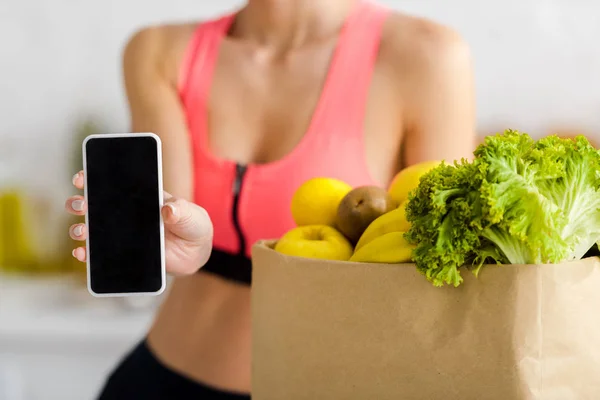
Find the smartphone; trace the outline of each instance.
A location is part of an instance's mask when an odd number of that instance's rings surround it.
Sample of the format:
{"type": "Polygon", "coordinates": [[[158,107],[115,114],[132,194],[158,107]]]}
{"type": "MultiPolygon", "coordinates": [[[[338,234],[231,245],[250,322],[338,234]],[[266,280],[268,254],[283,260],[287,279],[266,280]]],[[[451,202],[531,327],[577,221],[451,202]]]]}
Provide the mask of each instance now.
{"type": "Polygon", "coordinates": [[[161,142],[158,136],[152,133],[126,133],[122,134],[96,134],[85,137],[82,147],[85,185],[84,194],[87,205],[85,220],[88,232],[86,243],[87,257],[87,279],[89,292],[95,297],[119,297],[149,295],[158,295],[164,291],[166,283],[165,270],[164,227],[161,215],[163,195],[161,142]]]}

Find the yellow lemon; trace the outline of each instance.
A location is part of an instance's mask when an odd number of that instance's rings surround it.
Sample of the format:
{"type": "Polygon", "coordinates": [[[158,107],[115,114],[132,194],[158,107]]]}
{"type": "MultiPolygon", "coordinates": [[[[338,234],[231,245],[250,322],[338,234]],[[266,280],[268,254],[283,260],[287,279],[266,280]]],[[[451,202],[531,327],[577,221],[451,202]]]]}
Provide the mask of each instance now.
{"type": "Polygon", "coordinates": [[[336,179],[319,177],[308,180],[299,187],[294,194],[291,203],[291,214],[297,226],[316,225],[325,225],[334,227],[337,215],[338,207],[341,201],[352,189],[350,185],[342,181],[336,179]]]}
{"type": "Polygon", "coordinates": [[[353,255],[353,247],[349,241],[338,231],[334,228],[326,225],[309,225],[294,228],[282,236],[275,245],[274,250],[286,255],[310,258],[346,261],[353,255]]]}
{"type": "Polygon", "coordinates": [[[441,164],[441,161],[428,161],[416,164],[415,164],[402,170],[395,175],[388,189],[389,193],[395,201],[399,204],[403,203],[408,197],[410,192],[418,187],[421,177],[428,172],[441,164]]]}

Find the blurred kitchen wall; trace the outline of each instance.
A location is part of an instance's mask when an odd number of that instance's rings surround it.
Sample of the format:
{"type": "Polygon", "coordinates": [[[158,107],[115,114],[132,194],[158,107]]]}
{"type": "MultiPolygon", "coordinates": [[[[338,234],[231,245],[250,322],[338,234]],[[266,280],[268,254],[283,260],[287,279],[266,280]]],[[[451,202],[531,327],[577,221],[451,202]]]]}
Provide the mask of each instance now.
{"type": "MultiPolygon", "coordinates": [[[[126,131],[128,127],[127,110],[121,83],[120,57],[123,44],[129,35],[138,28],[149,23],[209,17],[242,4],[240,0],[130,0],[126,1],[54,0],[2,0],[0,4],[0,158],[0,169],[11,167],[17,177],[40,189],[51,190],[60,201],[68,189],[72,167],[67,155],[75,145],[73,135],[78,123],[91,117],[103,131],[126,131]]],[[[600,3],[590,0],[508,0],[495,2],[470,0],[386,0],[384,4],[409,12],[429,17],[452,26],[463,34],[472,47],[475,62],[480,132],[489,133],[510,126],[538,135],[554,129],[581,129],[600,136],[600,3]]]]}
{"type": "Polygon", "coordinates": [[[239,1],[221,0],[217,1],[195,0],[122,1],[110,0],[97,1],[83,0],[1,0],[0,8],[0,160],[10,157],[10,168],[30,186],[52,190],[61,201],[65,190],[71,190],[68,176],[72,175],[69,155],[77,144],[73,142],[74,131],[89,118],[104,131],[124,132],[128,130],[127,110],[121,80],[121,52],[126,39],[137,29],[147,24],[209,17],[237,5],[239,1]]]}

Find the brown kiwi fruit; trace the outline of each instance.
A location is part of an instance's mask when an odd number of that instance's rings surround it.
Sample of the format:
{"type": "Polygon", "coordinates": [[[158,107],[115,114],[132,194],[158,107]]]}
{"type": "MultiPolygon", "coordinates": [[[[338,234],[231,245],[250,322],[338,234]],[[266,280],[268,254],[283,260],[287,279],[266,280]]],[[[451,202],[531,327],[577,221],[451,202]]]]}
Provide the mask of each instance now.
{"type": "Polygon", "coordinates": [[[398,206],[386,190],[377,186],[361,186],[350,191],[341,201],[337,212],[336,225],[339,231],[345,235],[353,244],[356,244],[367,227],[378,217],[394,209],[398,206]]]}

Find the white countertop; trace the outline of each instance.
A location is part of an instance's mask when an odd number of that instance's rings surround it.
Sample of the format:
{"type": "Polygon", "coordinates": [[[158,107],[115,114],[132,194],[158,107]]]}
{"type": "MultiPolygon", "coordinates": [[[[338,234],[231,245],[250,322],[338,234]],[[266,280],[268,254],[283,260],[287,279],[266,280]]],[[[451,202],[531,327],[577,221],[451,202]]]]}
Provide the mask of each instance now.
{"type": "Polygon", "coordinates": [[[150,301],[157,303],[157,299],[135,298],[122,299],[114,298],[95,298],[88,293],[84,283],[68,277],[60,278],[37,278],[6,275],[0,275],[0,346],[7,340],[52,340],[67,341],[71,339],[91,341],[116,341],[129,340],[133,336],[139,336],[144,333],[154,313],[155,305],[148,305],[144,307],[128,307],[129,302],[136,302],[140,304],[150,301]]]}

